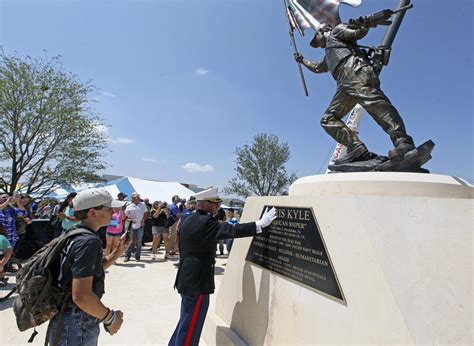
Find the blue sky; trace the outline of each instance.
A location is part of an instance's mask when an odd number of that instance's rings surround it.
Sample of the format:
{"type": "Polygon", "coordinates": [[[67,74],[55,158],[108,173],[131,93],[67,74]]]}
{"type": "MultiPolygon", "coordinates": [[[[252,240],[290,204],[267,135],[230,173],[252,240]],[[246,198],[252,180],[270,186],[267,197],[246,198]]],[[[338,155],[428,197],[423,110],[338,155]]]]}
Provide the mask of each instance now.
{"type": "MultiPolygon", "coordinates": [[[[234,175],[234,148],[251,142],[254,135],[263,132],[274,134],[289,144],[292,156],[286,167],[300,177],[323,172],[335,144],[319,125],[319,121],[335,91],[335,82],[329,74],[317,75],[305,71],[310,96],[305,98],[293,57],[281,0],[264,0],[110,1],[42,1],[2,0],[0,9],[1,21],[0,42],[6,52],[32,56],[61,55],[64,68],[79,75],[84,82],[90,79],[101,91],[97,96],[96,110],[109,126],[108,133],[110,140],[107,173],[159,180],[187,182],[201,186],[224,186],[234,175]]],[[[390,64],[381,74],[382,88],[402,115],[409,133],[418,145],[431,138],[436,144],[432,159],[426,166],[432,173],[454,175],[473,181],[473,0],[413,0],[415,7],[407,14],[395,42],[390,64]]],[[[372,151],[385,155],[391,146],[389,137],[365,114],[360,131],[361,137],[372,151]]],[[[396,6],[399,0],[364,0],[359,8],[341,5],[341,18],[345,20],[396,6]]],[[[304,38],[296,37],[303,56],[318,61],[324,52],[308,47],[313,33],[308,31],[304,38]]],[[[371,31],[361,44],[378,45],[386,29],[380,27],[371,31]]]]}

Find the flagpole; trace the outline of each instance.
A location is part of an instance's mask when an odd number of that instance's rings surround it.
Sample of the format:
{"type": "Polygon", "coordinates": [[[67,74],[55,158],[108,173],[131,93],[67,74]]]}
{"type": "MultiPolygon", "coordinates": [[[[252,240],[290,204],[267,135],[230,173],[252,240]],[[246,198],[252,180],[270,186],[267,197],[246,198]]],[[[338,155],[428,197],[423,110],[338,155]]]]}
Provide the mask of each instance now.
{"type": "MultiPolygon", "coordinates": [[[[294,28],[292,24],[292,21],[289,14],[288,10],[288,6],[286,0],[283,0],[284,10],[285,11],[288,22],[289,28],[289,33],[291,40],[292,45],[296,54],[298,52],[296,44],[296,41],[294,37],[294,28]]],[[[296,62],[299,70],[300,77],[303,85],[305,96],[309,96],[308,92],[307,87],[302,69],[301,64],[300,62],[296,62]]]]}
{"type": "MultiPolygon", "coordinates": [[[[397,13],[396,13],[392,21],[392,24],[388,27],[384,37],[381,45],[387,47],[391,47],[400,27],[402,21],[405,15],[406,11],[401,11],[397,13]]],[[[403,7],[408,6],[411,2],[411,0],[400,0],[398,6],[397,10],[403,7]]]]}

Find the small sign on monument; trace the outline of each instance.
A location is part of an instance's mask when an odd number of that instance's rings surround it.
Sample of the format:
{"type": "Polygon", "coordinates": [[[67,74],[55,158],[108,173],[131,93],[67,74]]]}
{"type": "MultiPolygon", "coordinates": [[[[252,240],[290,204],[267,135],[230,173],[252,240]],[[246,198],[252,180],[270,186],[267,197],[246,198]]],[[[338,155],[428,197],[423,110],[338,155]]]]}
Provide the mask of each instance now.
{"type": "Polygon", "coordinates": [[[264,206],[263,210],[274,207],[277,209],[277,219],[262,233],[254,237],[246,257],[247,260],[260,266],[311,288],[336,301],[347,304],[321,233],[316,221],[312,208],[306,208],[275,206],[264,206]]]}

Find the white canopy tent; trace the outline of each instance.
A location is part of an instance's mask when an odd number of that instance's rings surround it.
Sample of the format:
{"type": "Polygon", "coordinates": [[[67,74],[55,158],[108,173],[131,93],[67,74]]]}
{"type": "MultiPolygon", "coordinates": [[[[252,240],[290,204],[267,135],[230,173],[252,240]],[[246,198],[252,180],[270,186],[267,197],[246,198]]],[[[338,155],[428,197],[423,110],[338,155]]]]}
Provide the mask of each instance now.
{"type": "Polygon", "coordinates": [[[117,196],[119,193],[120,192],[117,186],[115,185],[107,185],[103,187],[115,198],[117,198],[117,196]]]}
{"type": "Polygon", "coordinates": [[[86,183],[55,188],[53,191],[46,195],[46,197],[62,200],[71,192],[78,192],[85,189],[93,187],[104,187],[115,199],[120,191],[128,195],[127,200],[130,200],[132,192],[138,192],[143,199],[148,198],[152,204],[153,201],[165,201],[171,204],[173,195],[177,195],[182,199],[188,199],[196,193],[177,182],[162,182],[142,179],[131,177],[124,177],[104,184],[98,184],[86,183]]]}
{"type": "Polygon", "coordinates": [[[124,177],[110,182],[104,186],[112,195],[115,198],[120,191],[128,195],[127,200],[130,200],[132,192],[135,192],[139,193],[143,199],[148,198],[151,204],[155,201],[164,201],[171,203],[173,195],[178,195],[181,199],[183,198],[188,199],[196,193],[177,182],[162,182],[129,177],[124,177]]]}

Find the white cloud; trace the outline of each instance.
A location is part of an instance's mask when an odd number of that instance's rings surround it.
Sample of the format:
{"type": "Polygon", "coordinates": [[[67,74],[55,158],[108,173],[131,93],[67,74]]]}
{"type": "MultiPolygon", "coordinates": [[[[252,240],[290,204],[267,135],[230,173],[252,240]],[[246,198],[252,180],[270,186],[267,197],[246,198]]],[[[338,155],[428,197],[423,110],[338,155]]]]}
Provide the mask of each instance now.
{"type": "Polygon", "coordinates": [[[104,91],[100,91],[100,94],[103,96],[111,98],[116,98],[116,95],[113,93],[112,92],[103,90],[104,91]]]}
{"type": "Polygon", "coordinates": [[[214,171],[214,167],[213,166],[208,164],[202,165],[196,163],[192,163],[190,162],[181,166],[184,170],[191,173],[198,172],[209,172],[214,171]]]}
{"type": "Polygon", "coordinates": [[[159,163],[157,162],[159,161],[153,158],[142,158],[141,160],[145,162],[155,163],[159,163]]]}
{"type": "Polygon", "coordinates": [[[200,75],[205,75],[209,73],[209,70],[208,70],[204,68],[200,67],[195,70],[195,74],[200,75]]]}
{"type": "Polygon", "coordinates": [[[92,101],[97,102],[103,102],[101,101],[105,98],[116,98],[117,96],[113,93],[109,91],[101,90],[100,90],[96,96],[92,97],[92,101]]]}
{"type": "Polygon", "coordinates": [[[99,123],[95,123],[95,130],[101,135],[108,138],[109,134],[109,128],[105,125],[99,123]]]}
{"type": "Polygon", "coordinates": [[[114,144],[131,144],[136,142],[136,140],[127,138],[118,138],[114,139],[110,139],[110,141],[114,144]]]}

